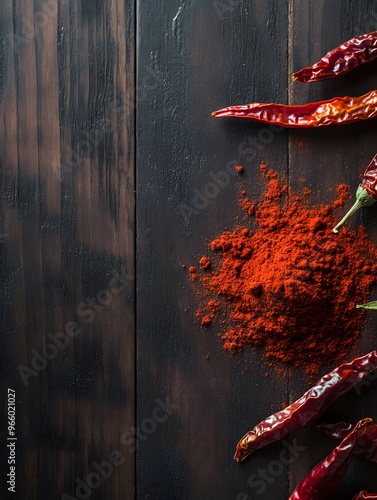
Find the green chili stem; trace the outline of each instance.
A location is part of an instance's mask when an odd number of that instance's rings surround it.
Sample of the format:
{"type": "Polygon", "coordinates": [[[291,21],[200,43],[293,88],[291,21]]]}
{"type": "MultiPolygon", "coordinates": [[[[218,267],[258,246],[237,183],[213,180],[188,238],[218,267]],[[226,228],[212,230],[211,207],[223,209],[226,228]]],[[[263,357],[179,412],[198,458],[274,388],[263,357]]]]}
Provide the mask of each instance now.
{"type": "Polygon", "coordinates": [[[377,301],[372,301],[364,304],[360,304],[356,305],[356,308],[370,309],[373,310],[377,309],[377,301]]]}
{"type": "Polygon", "coordinates": [[[333,229],[333,233],[338,233],[340,229],[348,219],[350,217],[361,208],[365,206],[369,206],[374,204],[377,200],[372,197],[363,187],[359,186],[356,192],[356,200],[354,204],[342,219],[333,229]]]}

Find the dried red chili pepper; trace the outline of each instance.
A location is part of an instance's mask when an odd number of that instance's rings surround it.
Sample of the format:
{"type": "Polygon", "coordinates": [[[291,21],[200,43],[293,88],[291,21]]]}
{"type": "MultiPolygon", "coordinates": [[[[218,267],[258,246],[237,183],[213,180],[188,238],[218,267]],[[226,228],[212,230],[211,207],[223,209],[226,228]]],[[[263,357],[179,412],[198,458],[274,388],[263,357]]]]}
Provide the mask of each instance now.
{"type": "Polygon", "coordinates": [[[246,118],[261,122],[274,124],[289,128],[304,128],[326,126],[334,124],[344,124],[372,118],[377,116],[377,89],[359,97],[336,97],[332,99],[301,105],[287,105],[272,103],[255,103],[243,105],[239,105],[227,107],[212,113],[213,117],[231,117],[246,118]]]}
{"type": "Polygon", "coordinates": [[[356,200],[354,204],[347,213],[342,219],[333,229],[334,233],[338,233],[340,229],[348,219],[352,215],[361,208],[365,206],[370,206],[377,202],[377,153],[367,167],[364,173],[361,183],[357,189],[356,194],[356,200]]]}
{"type": "Polygon", "coordinates": [[[310,82],[314,82],[345,74],[364,63],[374,60],[377,56],[377,30],[370,33],[355,37],[347,41],[338,47],[330,51],[319,61],[313,65],[302,69],[291,76],[294,80],[306,83],[310,82]]]}
{"type": "Polygon", "coordinates": [[[338,422],[330,424],[326,423],[318,424],[317,427],[321,429],[325,435],[334,439],[342,439],[354,428],[354,424],[346,422],[338,422]]]}
{"type": "MultiPolygon", "coordinates": [[[[368,460],[377,462],[377,424],[369,425],[354,451],[354,454],[368,460]]],[[[324,434],[334,439],[344,439],[349,432],[353,430],[354,426],[353,424],[345,422],[340,422],[332,424],[321,424],[317,426],[324,432],[324,434]]]]}
{"type": "Polygon", "coordinates": [[[362,490],[364,491],[360,491],[357,495],[354,496],[352,500],[377,500],[377,493],[370,493],[365,490],[362,490]]]}
{"type": "Polygon", "coordinates": [[[315,466],[303,481],[299,483],[289,498],[289,500],[322,500],[328,497],[339,483],[347,471],[352,457],[353,452],[366,430],[372,421],[369,417],[360,421],[348,435],[343,440],[340,445],[333,450],[325,459],[315,466]]]}
{"type": "Polygon", "coordinates": [[[299,429],[318,418],[336,399],[348,391],[372,372],[377,369],[377,349],[348,363],[343,364],[322,377],[317,383],[295,402],[257,424],[251,431],[247,432],[237,444],[234,459],[239,462],[243,461],[253,451],[281,439],[290,433],[299,429]]]}

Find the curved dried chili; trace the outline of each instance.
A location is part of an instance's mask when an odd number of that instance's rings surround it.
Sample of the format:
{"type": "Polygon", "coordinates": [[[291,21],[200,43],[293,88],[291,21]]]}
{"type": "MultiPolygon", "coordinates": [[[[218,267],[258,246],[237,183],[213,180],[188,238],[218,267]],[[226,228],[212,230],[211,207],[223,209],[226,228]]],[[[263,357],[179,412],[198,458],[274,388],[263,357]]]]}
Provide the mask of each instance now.
{"type": "Polygon", "coordinates": [[[247,432],[237,444],[234,459],[240,463],[255,450],[281,439],[290,433],[299,429],[318,418],[334,401],[361,381],[372,372],[377,369],[377,351],[375,350],[348,363],[343,364],[324,376],[300,398],[295,402],[259,423],[251,431],[247,432]]]}
{"type": "Polygon", "coordinates": [[[369,417],[360,421],[334,450],[322,461],[314,467],[304,480],[299,483],[289,498],[289,500],[323,500],[328,497],[339,483],[347,471],[355,448],[372,421],[369,417]]]}
{"type": "Polygon", "coordinates": [[[233,117],[250,119],[261,122],[274,124],[289,128],[305,128],[345,124],[377,117],[377,89],[358,97],[336,97],[332,99],[301,105],[288,105],[272,103],[256,103],[232,106],[221,109],[212,113],[213,117],[233,117]]]}
{"type": "Polygon", "coordinates": [[[367,62],[374,60],[377,56],[377,31],[357,36],[347,41],[338,47],[331,50],[319,61],[313,65],[302,69],[292,75],[293,80],[305,83],[314,82],[342,75],[367,62]]]}
{"type": "MultiPolygon", "coordinates": [[[[377,424],[368,426],[362,438],[355,449],[354,454],[368,460],[377,462],[377,424]]],[[[349,432],[354,428],[353,424],[345,422],[339,422],[332,424],[321,424],[317,426],[324,432],[324,434],[334,439],[344,439],[349,432]]]]}

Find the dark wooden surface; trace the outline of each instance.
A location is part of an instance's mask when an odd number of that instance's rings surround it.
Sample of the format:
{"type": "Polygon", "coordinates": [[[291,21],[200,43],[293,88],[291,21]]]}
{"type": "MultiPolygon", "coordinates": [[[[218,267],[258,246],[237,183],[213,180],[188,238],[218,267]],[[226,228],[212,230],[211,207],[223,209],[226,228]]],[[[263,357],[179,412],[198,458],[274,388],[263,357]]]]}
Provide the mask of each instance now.
{"type": "Polygon", "coordinates": [[[65,493],[77,498],[76,487],[80,480],[87,483],[88,474],[96,473],[93,463],[102,464],[115,449],[121,453],[124,463],[115,467],[108,480],[92,478],[91,498],[132,498],[134,491],[134,456],[120,440],[134,426],[134,346],[135,342],[134,197],[135,132],[134,125],[134,38],[135,16],[133,3],[115,1],[55,1],[3,0],[0,13],[1,53],[1,229],[2,323],[1,327],[2,427],[1,497],[6,495],[6,409],[7,387],[16,391],[17,439],[16,499],[61,499],[65,493]],[[33,360],[51,341],[48,334],[55,336],[74,321],[82,331],[72,338],[64,335],[67,344],[64,349],[47,348],[48,362],[39,361],[40,370],[33,370],[33,360]],[[19,373],[20,364],[34,371],[23,381],[19,373]]]}
{"type": "MultiPolygon", "coordinates": [[[[74,498],[179,500],[286,499],[296,484],[333,446],[312,426],[258,452],[242,464],[233,462],[234,445],[246,430],[308,389],[308,380],[297,370],[278,375],[265,364],[262,351],[248,351],[234,357],[223,352],[214,331],[203,332],[195,323],[194,313],[197,302],[182,264],[191,265],[206,251],[206,243],[224,229],[233,227],[240,212],[235,202],[241,183],[252,184],[256,195],[263,190],[255,175],[261,160],[288,177],[293,188],[303,176],[323,202],[333,197],[329,189],[341,181],[355,189],[363,168],[376,152],[376,121],[331,129],[271,132],[267,126],[246,121],[212,119],[210,112],[229,104],[262,101],[300,103],[344,94],[357,95],[376,87],[377,64],[373,63],[345,77],[311,85],[292,83],[290,73],[319,59],[324,53],[357,33],[377,30],[377,5],[374,1],[226,0],[146,0],[142,2],[114,0],[2,0],[0,20],[1,312],[1,479],[2,497],[7,498],[7,388],[16,391],[16,493],[8,498],[47,500],[74,498]],[[238,162],[246,167],[243,178],[232,176],[215,196],[198,199],[217,175],[238,162]],[[278,464],[282,451],[297,444],[300,448],[289,466],[278,464]],[[54,350],[52,337],[67,344],[54,350]],[[44,350],[50,359],[35,362],[44,350]],[[77,335],[58,334],[71,329],[77,335]]],[[[330,420],[376,417],[376,383],[337,400],[325,416],[330,420]]],[[[347,476],[331,498],[345,500],[362,488],[377,491],[376,465],[355,459],[347,476]]],[[[375,347],[377,316],[369,312],[359,349],[363,353],[375,347]]],[[[355,217],[353,224],[363,223],[377,245],[376,206],[355,217]]]]}

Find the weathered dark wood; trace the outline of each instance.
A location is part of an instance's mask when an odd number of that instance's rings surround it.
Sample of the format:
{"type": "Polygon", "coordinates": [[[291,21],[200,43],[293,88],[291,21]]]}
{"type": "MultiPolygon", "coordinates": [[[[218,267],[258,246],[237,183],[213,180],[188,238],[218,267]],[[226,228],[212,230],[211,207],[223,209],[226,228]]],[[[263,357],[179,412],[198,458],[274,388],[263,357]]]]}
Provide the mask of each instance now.
{"type": "MultiPolygon", "coordinates": [[[[292,401],[308,388],[308,379],[295,370],[288,379],[271,374],[267,379],[263,376],[267,369],[261,352],[247,353],[232,358],[223,353],[213,332],[203,332],[195,325],[193,312],[197,303],[182,264],[193,264],[206,249],[205,243],[224,228],[233,226],[237,212],[235,202],[240,181],[235,177],[212,198],[197,195],[205,191],[216,173],[224,170],[229,162],[242,163],[246,168],[246,183],[257,179],[256,170],[261,160],[288,174],[292,187],[304,176],[321,200],[331,199],[336,182],[349,182],[356,188],[358,177],[352,167],[374,154],[373,127],[368,124],[334,130],[295,131],[275,133],[270,143],[262,145],[257,136],[266,126],[246,122],[210,120],[210,112],[225,105],[255,101],[305,102],[348,92],[360,93],[373,86],[373,65],[359,71],[360,81],[351,75],[338,81],[308,86],[291,83],[290,72],[317,60],[328,50],[358,32],[374,29],[370,24],[373,17],[372,2],[367,2],[360,8],[351,2],[338,3],[266,2],[231,3],[159,1],[154,9],[144,3],[139,18],[140,39],[148,32],[148,45],[140,43],[138,84],[140,88],[151,71],[156,77],[155,89],[139,104],[138,125],[138,253],[138,426],[153,413],[155,397],[168,397],[176,406],[166,423],[160,424],[139,446],[137,462],[137,489],[141,498],[238,498],[286,498],[297,482],[332,449],[333,443],[321,437],[314,425],[285,441],[306,448],[270,482],[261,480],[264,469],[277,471],[275,462],[284,448],[283,442],[266,448],[240,466],[231,460],[235,443],[242,433],[269,413],[278,409],[283,401],[292,401]]],[[[357,419],[374,413],[371,403],[375,389],[369,387],[355,400],[355,393],[345,396],[328,412],[327,417],[357,419]]],[[[345,498],[362,487],[377,489],[372,475],[373,465],[356,461],[334,498],[345,498]]],[[[373,335],[365,335],[361,352],[373,347],[373,335]]]]}
{"type": "MultiPolygon", "coordinates": [[[[271,131],[268,126],[240,120],[214,120],[209,113],[225,105],[257,101],[302,103],[335,95],[360,94],[375,86],[376,62],[338,79],[310,85],[291,82],[290,73],[319,59],[324,53],[355,34],[377,29],[377,11],[373,1],[305,2],[298,0],[162,0],[138,2],[114,0],[3,0],[0,15],[0,211],[1,301],[0,361],[2,405],[1,493],[6,494],[6,401],[8,388],[16,389],[17,437],[16,498],[56,500],[69,498],[178,500],[183,499],[287,499],[294,486],[334,445],[312,426],[260,451],[240,465],[233,461],[234,444],[246,430],[308,388],[308,379],[297,370],[278,375],[266,365],[262,351],[253,349],[232,357],[222,350],[215,328],[203,332],[195,322],[197,299],[183,264],[192,265],[207,251],[207,242],[242,216],[236,202],[241,185],[250,186],[256,196],[262,192],[258,166],[263,160],[287,176],[294,189],[304,177],[319,200],[330,200],[337,182],[348,182],[355,190],[362,170],[375,153],[375,122],[322,130],[271,131]],[[295,443],[303,448],[289,466],[277,463],[282,452],[295,443]],[[53,338],[66,330],[78,333],[72,338],[63,333],[59,338],[67,346],[54,348],[53,338]],[[46,349],[49,359],[36,368],[35,357],[46,349]],[[245,176],[236,176],[231,168],[238,163],[245,166],[245,176]],[[77,488],[79,481],[93,482],[90,491],[77,488]],[[110,457],[122,463],[106,467],[110,457]],[[22,366],[36,370],[22,376],[22,366]],[[137,27],[137,53],[134,45],[137,27]]],[[[325,415],[329,421],[375,417],[376,385],[372,384],[339,399],[325,415]]],[[[361,488],[377,491],[375,465],[356,460],[332,499],[350,498],[361,488]]],[[[375,347],[376,314],[369,313],[359,348],[362,353],[375,347]]],[[[377,245],[376,206],[354,217],[354,227],[362,221],[377,245]]]]}
{"type": "MultiPolygon", "coordinates": [[[[47,499],[82,497],[77,489],[78,479],[89,484],[90,498],[134,498],[134,456],[125,443],[134,423],[134,166],[134,4],[118,0],[99,1],[58,0],[40,1],[4,0],[0,13],[1,51],[0,140],[1,147],[2,299],[3,308],[1,332],[1,394],[5,404],[8,386],[16,391],[17,437],[16,498],[47,499]],[[70,322],[77,322],[75,337],[60,336],[66,347],[47,347],[48,361],[40,361],[41,369],[21,379],[20,364],[32,369],[34,357],[44,349],[58,333],[70,328],[70,322]],[[118,465],[107,468],[102,477],[93,465],[108,461],[113,450],[119,450],[118,465]]],[[[1,487],[6,494],[5,440],[2,440],[1,487]]]]}
{"type": "MultiPolygon", "coordinates": [[[[282,443],[271,447],[240,466],[233,461],[235,442],[249,426],[279,407],[287,395],[287,381],[269,372],[261,352],[247,352],[235,357],[223,352],[214,331],[203,332],[195,323],[194,311],[199,301],[194,297],[187,271],[180,266],[195,264],[200,256],[207,251],[207,242],[226,227],[234,227],[236,214],[242,216],[236,202],[241,184],[256,181],[253,187],[261,192],[258,164],[262,161],[272,162],[279,171],[285,171],[287,163],[287,132],[275,133],[267,145],[260,140],[260,126],[238,121],[214,120],[210,112],[229,103],[241,103],[252,99],[286,101],[287,27],[286,3],[261,0],[253,2],[170,1],[144,2],[138,20],[140,39],[138,55],[138,88],[143,89],[151,74],[155,75],[155,87],[138,105],[138,211],[138,342],[137,414],[139,427],[152,415],[156,398],[168,398],[176,407],[165,423],[161,423],[140,445],[137,454],[137,490],[140,498],[173,499],[222,499],[254,497],[259,486],[251,475],[266,464],[282,450],[282,443]],[[238,163],[246,165],[244,181],[232,174],[213,197],[205,195],[217,174],[238,163]],[[142,43],[147,32],[149,41],[142,43]]],[[[268,485],[260,498],[284,499],[287,488],[287,471],[284,466],[283,472],[268,485]]]]}

